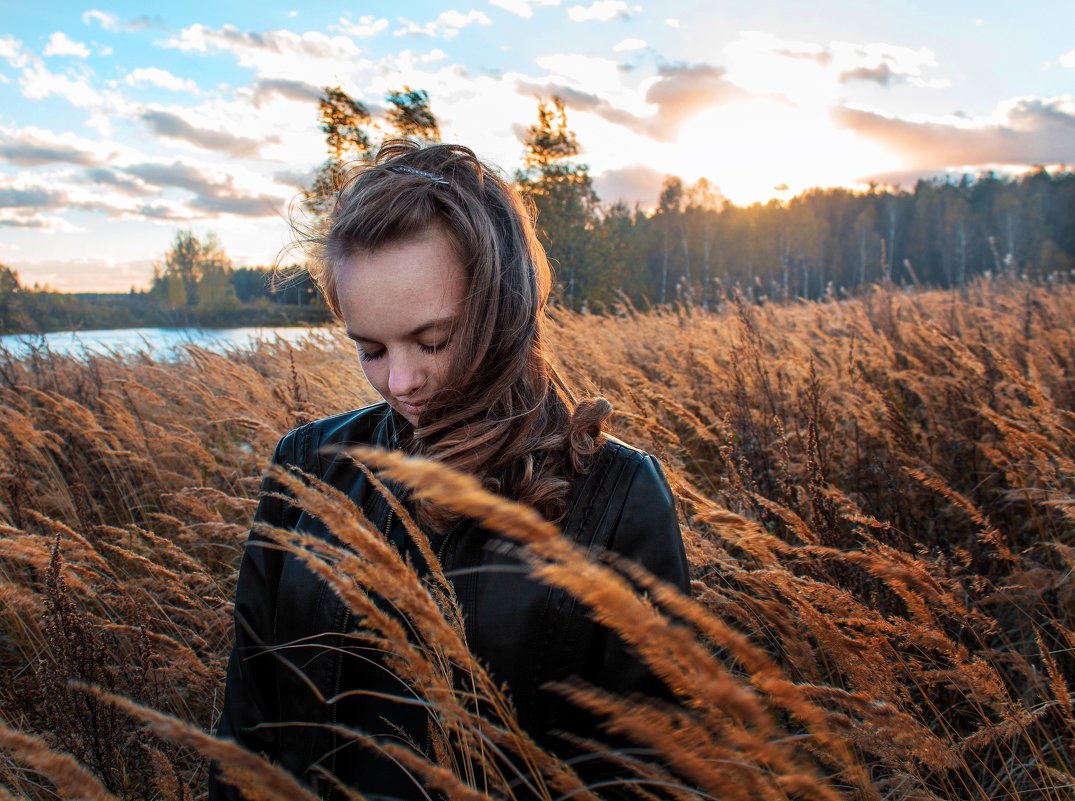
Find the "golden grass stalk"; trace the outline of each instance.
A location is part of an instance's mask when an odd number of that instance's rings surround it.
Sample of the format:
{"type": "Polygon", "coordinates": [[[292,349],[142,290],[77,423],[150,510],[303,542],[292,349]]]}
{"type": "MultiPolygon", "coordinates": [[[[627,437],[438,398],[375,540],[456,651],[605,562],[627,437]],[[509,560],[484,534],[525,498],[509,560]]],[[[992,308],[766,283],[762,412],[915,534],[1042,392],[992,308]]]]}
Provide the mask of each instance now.
{"type": "Polygon", "coordinates": [[[193,749],[217,763],[224,781],[240,789],[249,801],[316,801],[316,797],[296,781],[291,774],[273,765],[263,757],[249,752],[228,741],[214,738],[196,727],[120,696],[106,692],[97,687],[81,685],[80,689],[97,697],[147,724],[148,728],[161,737],[193,749]]]}
{"type": "Polygon", "coordinates": [[[0,721],[0,745],[18,761],[40,772],[51,781],[65,798],[89,801],[118,801],[117,797],[108,791],[97,777],[68,754],[52,750],[43,738],[19,731],[0,721]]]}

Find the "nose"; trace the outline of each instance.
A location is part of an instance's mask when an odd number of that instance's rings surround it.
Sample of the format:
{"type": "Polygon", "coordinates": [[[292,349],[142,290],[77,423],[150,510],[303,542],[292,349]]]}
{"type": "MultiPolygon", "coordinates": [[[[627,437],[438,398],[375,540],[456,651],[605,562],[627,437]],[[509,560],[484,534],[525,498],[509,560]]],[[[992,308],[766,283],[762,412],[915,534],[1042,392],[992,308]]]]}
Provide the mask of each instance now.
{"type": "Polygon", "coordinates": [[[400,354],[394,358],[390,358],[388,382],[388,390],[394,398],[406,399],[412,396],[420,390],[425,381],[425,375],[419,364],[412,359],[407,358],[406,354],[400,354]]]}

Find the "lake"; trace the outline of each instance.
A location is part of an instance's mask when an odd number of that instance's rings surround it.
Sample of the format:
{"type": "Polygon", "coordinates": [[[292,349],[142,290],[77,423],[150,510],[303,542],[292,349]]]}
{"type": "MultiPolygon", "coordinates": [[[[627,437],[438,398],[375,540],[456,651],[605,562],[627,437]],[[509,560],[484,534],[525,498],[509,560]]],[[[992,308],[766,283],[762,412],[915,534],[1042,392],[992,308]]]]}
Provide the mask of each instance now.
{"type": "Polygon", "coordinates": [[[328,330],[324,327],[292,326],[288,327],[251,327],[216,329],[184,328],[142,328],[107,330],[52,332],[47,334],[0,336],[0,352],[6,350],[18,357],[24,357],[34,349],[46,349],[56,354],[79,356],[90,354],[122,354],[147,353],[157,359],[171,359],[181,355],[183,346],[193,345],[216,352],[251,348],[259,341],[280,339],[295,343],[328,330]]]}

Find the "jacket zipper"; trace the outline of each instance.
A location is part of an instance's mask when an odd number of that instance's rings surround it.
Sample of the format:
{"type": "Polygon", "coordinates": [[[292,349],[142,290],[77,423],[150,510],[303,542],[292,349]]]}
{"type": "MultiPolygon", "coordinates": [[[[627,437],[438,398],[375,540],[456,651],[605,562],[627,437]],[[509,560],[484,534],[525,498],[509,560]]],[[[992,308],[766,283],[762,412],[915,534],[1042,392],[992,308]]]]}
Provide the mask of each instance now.
{"type": "Polygon", "coordinates": [[[459,528],[459,523],[445,534],[437,554],[437,558],[443,571],[444,566],[443,561],[444,556],[453,533],[459,528]]]}

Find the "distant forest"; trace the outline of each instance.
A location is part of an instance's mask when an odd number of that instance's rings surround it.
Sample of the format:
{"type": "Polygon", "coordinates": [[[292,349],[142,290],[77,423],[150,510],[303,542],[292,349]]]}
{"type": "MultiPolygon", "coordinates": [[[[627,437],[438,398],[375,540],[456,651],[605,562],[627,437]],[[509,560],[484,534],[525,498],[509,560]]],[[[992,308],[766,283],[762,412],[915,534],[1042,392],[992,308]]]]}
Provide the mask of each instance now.
{"type": "MultiPolygon", "coordinates": [[[[1075,175],[1067,169],[1051,172],[1041,167],[1016,179],[991,173],[945,180],[919,180],[912,191],[875,186],[865,191],[815,188],[789,200],[740,207],[725,201],[716,184],[703,179],[690,186],[669,175],[652,208],[602,201],[580,156],[582,147],[569,127],[565,105],[556,97],[539,101],[537,121],[528,129],[523,164],[512,176],[537,213],[538,230],[557,274],[554,302],[571,309],[599,312],[625,297],[637,306],[676,304],[708,308],[737,292],[754,302],[841,297],[874,283],[952,288],[984,275],[1017,277],[1036,282],[1075,281],[1075,175]]],[[[311,282],[297,265],[274,278],[268,268],[234,267],[214,235],[201,239],[182,229],[157,265],[150,290],[125,294],[69,294],[20,285],[17,274],[0,264],[0,333],[141,326],[197,325],[208,326],[271,325],[324,322],[330,317],[311,282]]],[[[314,217],[325,214],[339,185],[353,165],[373,158],[377,138],[406,137],[426,142],[440,141],[440,131],[426,92],[407,87],[389,94],[386,119],[374,122],[367,108],[338,87],[326,87],[317,109],[328,155],[302,199],[305,211],[314,217]]]]}

